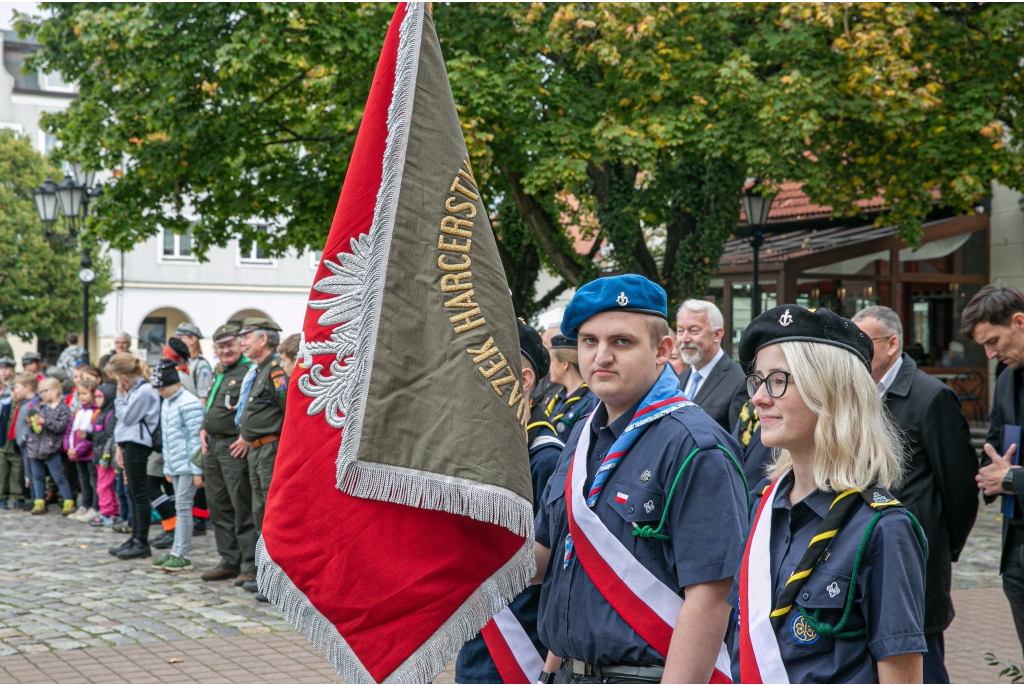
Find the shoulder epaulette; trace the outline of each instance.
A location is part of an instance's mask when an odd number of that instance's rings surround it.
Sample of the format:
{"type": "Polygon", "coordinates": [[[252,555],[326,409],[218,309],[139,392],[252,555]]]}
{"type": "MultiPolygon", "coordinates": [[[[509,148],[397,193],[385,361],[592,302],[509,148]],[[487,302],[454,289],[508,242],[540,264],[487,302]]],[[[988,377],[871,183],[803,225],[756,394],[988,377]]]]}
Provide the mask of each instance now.
{"type": "Polygon", "coordinates": [[[879,510],[889,507],[897,506],[902,507],[902,503],[886,489],[882,487],[874,486],[868,488],[860,493],[865,502],[874,509],[879,510]]]}

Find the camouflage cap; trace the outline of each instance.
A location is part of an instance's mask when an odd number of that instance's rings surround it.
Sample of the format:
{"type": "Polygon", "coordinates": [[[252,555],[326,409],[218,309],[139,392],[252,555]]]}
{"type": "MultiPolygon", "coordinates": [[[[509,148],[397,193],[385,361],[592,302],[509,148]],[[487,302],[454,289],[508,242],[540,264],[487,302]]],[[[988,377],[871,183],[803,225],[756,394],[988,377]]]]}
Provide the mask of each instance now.
{"type": "Polygon", "coordinates": [[[43,361],[41,355],[36,352],[30,352],[25,353],[22,357],[21,362],[23,366],[25,363],[39,362],[43,361]]]}
{"type": "Polygon", "coordinates": [[[225,343],[239,336],[239,329],[236,325],[230,324],[224,324],[216,329],[212,337],[215,344],[225,343]]]}
{"type": "Polygon", "coordinates": [[[13,367],[17,366],[15,360],[10,357],[6,356],[2,356],[0,359],[0,366],[13,367]]]}
{"type": "Polygon", "coordinates": [[[189,335],[201,339],[203,337],[197,325],[189,322],[182,322],[177,327],[173,335],[177,336],[184,335],[189,335]]]}
{"type": "Polygon", "coordinates": [[[267,317],[247,317],[243,322],[241,329],[238,333],[243,334],[256,330],[261,330],[282,331],[279,325],[267,317]]]}

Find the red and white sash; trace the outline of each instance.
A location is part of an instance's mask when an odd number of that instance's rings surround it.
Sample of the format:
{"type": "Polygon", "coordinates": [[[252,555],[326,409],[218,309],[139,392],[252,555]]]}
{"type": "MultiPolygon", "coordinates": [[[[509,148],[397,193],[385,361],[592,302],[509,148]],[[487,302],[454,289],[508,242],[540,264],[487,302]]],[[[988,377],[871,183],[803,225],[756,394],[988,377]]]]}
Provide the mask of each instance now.
{"type": "Polygon", "coordinates": [[[490,654],[504,683],[537,683],[545,663],[529,636],[509,607],[506,607],[480,630],[490,654]]]}
{"type": "Polygon", "coordinates": [[[740,571],[739,603],[740,607],[740,660],[741,678],[744,683],[773,683],[786,684],[790,682],[770,618],[773,596],[771,581],[770,546],[772,505],[777,489],[777,480],[763,496],[748,540],[740,571]]]}
{"type": "MultiPolygon", "coordinates": [[[[588,575],[602,595],[623,619],[653,648],[663,656],[667,657],[674,626],[683,601],[675,591],[663,583],[644,567],[604,525],[595,512],[587,506],[583,488],[587,474],[586,461],[591,433],[590,426],[594,417],[592,413],[582,431],[566,480],[566,504],[569,529],[580,561],[588,575]]],[[[710,683],[732,683],[729,652],[723,642],[710,683]]]]}

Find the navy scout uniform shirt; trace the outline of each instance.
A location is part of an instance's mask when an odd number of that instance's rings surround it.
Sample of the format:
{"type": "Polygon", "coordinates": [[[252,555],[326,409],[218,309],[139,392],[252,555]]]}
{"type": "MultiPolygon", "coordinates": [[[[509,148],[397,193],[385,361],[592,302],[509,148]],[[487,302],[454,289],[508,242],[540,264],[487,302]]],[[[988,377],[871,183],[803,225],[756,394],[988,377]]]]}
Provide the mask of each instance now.
{"type": "MultiPolygon", "coordinates": [[[[865,636],[838,639],[820,636],[806,626],[799,611],[794,606],[776,631],[781,654],[791,682],[878,683],[876,661],[898,654],[927,652],[924,634],[924,559],[918,539],[906,511],[896,507],[881,510],[882,516],[872,532],[861,563],[852,610],[843,632],[866,629],[865,636]]],[[[802,586],[796,602],[811,614],[820,608],[818,619],[834,626],[841,620],[848,593],[855,556],[866,528],[877,511],[863,503],[849,513],[830,544],[826,562],[817,564],[802,586]]],[[[779,596],[837,495],[816,490],[792,507],[789,500],[794,478],[791,472],[779,483],[771,514],[771,579],[775,597],[779,596]]],[[[760,494],[752,505],[751,519],[760,503],[760,494]]],[[[733,605],[738,591],[738,572],[733,590],[733,605]]],[[[738,664],[738,654],[734,648],[733,662],[738,664]]]]}
{"type": "MultiPolygon", "coordinates": [[[[534,498],[533,507],[536,516],[543,491],[557,465],[563,444],[546,424],[531,432],[529,451],[534,498]]],[[[481,635],[477,635],[460,649],[456,663],[455,682],[460,683],[501,683],[501,677],[481,635]]],[[[540,656],[546,656],[547,650],[539,639],[537,624],[541,587],[534,585],[527,588],[510,603],[509,607],[533,642],[540,656]]]]}
{"type": "MultiPolygon", "coordinates": [[[[686,586],[732,577],[741,560],[747,526],[747,494],[742,478],[729,457],[714,446],[721,445],[737,456],[741,452],[735,440],[697,406],[687,406],[649,425],[609,477],[593,510],[602,522],[653,575],[682,596],[686,586]],[[671,539],[633,537],[633,523],[657,527],[665,507],[665,499],[684,460],[699,446],[703,451],[695,455],[679,479],[662,531],[671,539]],[[628,495],[625,503],[616,502],[617,493],[628,495]]],[[[563,569],[564,545],[568,529],[564,492],[567,472],[586,422],[577,423],[547,486],[535,521],[536,541],[552,550],[541,590],[540,639],[554,654],[594,664],[664,664],[664,658],[644,641],[601,595],[574,554],[569,566],[563,569]]],[[[594,412],[585,488],[588,492],[603,457],[631,420],[636,406],[607,426],[607,411],[602,403],[594,412]]]]}

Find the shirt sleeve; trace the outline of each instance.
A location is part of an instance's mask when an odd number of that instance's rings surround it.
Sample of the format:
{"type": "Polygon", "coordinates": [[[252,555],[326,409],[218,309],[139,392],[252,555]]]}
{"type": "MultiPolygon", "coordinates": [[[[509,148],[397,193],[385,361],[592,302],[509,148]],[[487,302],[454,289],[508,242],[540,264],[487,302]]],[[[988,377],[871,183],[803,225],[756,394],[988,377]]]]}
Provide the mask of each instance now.
{"type": "Polygon", "coordinates": [[[202,359],[196,367],[195,380],[196,389],[198,397],[204,399],[208,399],[213,382],[214,377],[212,371],[208,362],[202,359]]]}
{"type": "MultiPolygon", "coordinates": [[[[669,488],[678,474],[678,481],[668,507],[667,521],[672,542],[677,581],[680,587],[735,577],[741,559],[748,526],[747,494],[741,476],[727,454],[716,448],[696,453],[683,471],[670,474],[669,488]]],[[[696,446],[692,440],[685,440],[681,465],[696,446]]]]}
{"type": "Polygon", "coordinates": [[[535,527],[535,541],[550,549],[553,548],[550,538],[548,508],[546,503],[551,486],[551,478],[543,489],[534,523],[535,527]]]}
{"type": "Polygon", "coordinates": [[[910,520],[903,510],[891,510],[883,515],[873,530],[860,571],[863,582],[861,588],[867,598],[861,606],[865,616],[867,646],[876,661],[899,654],[927,652],[924,631],[925,579],[924,559],[921,547],[910,520]]]}

